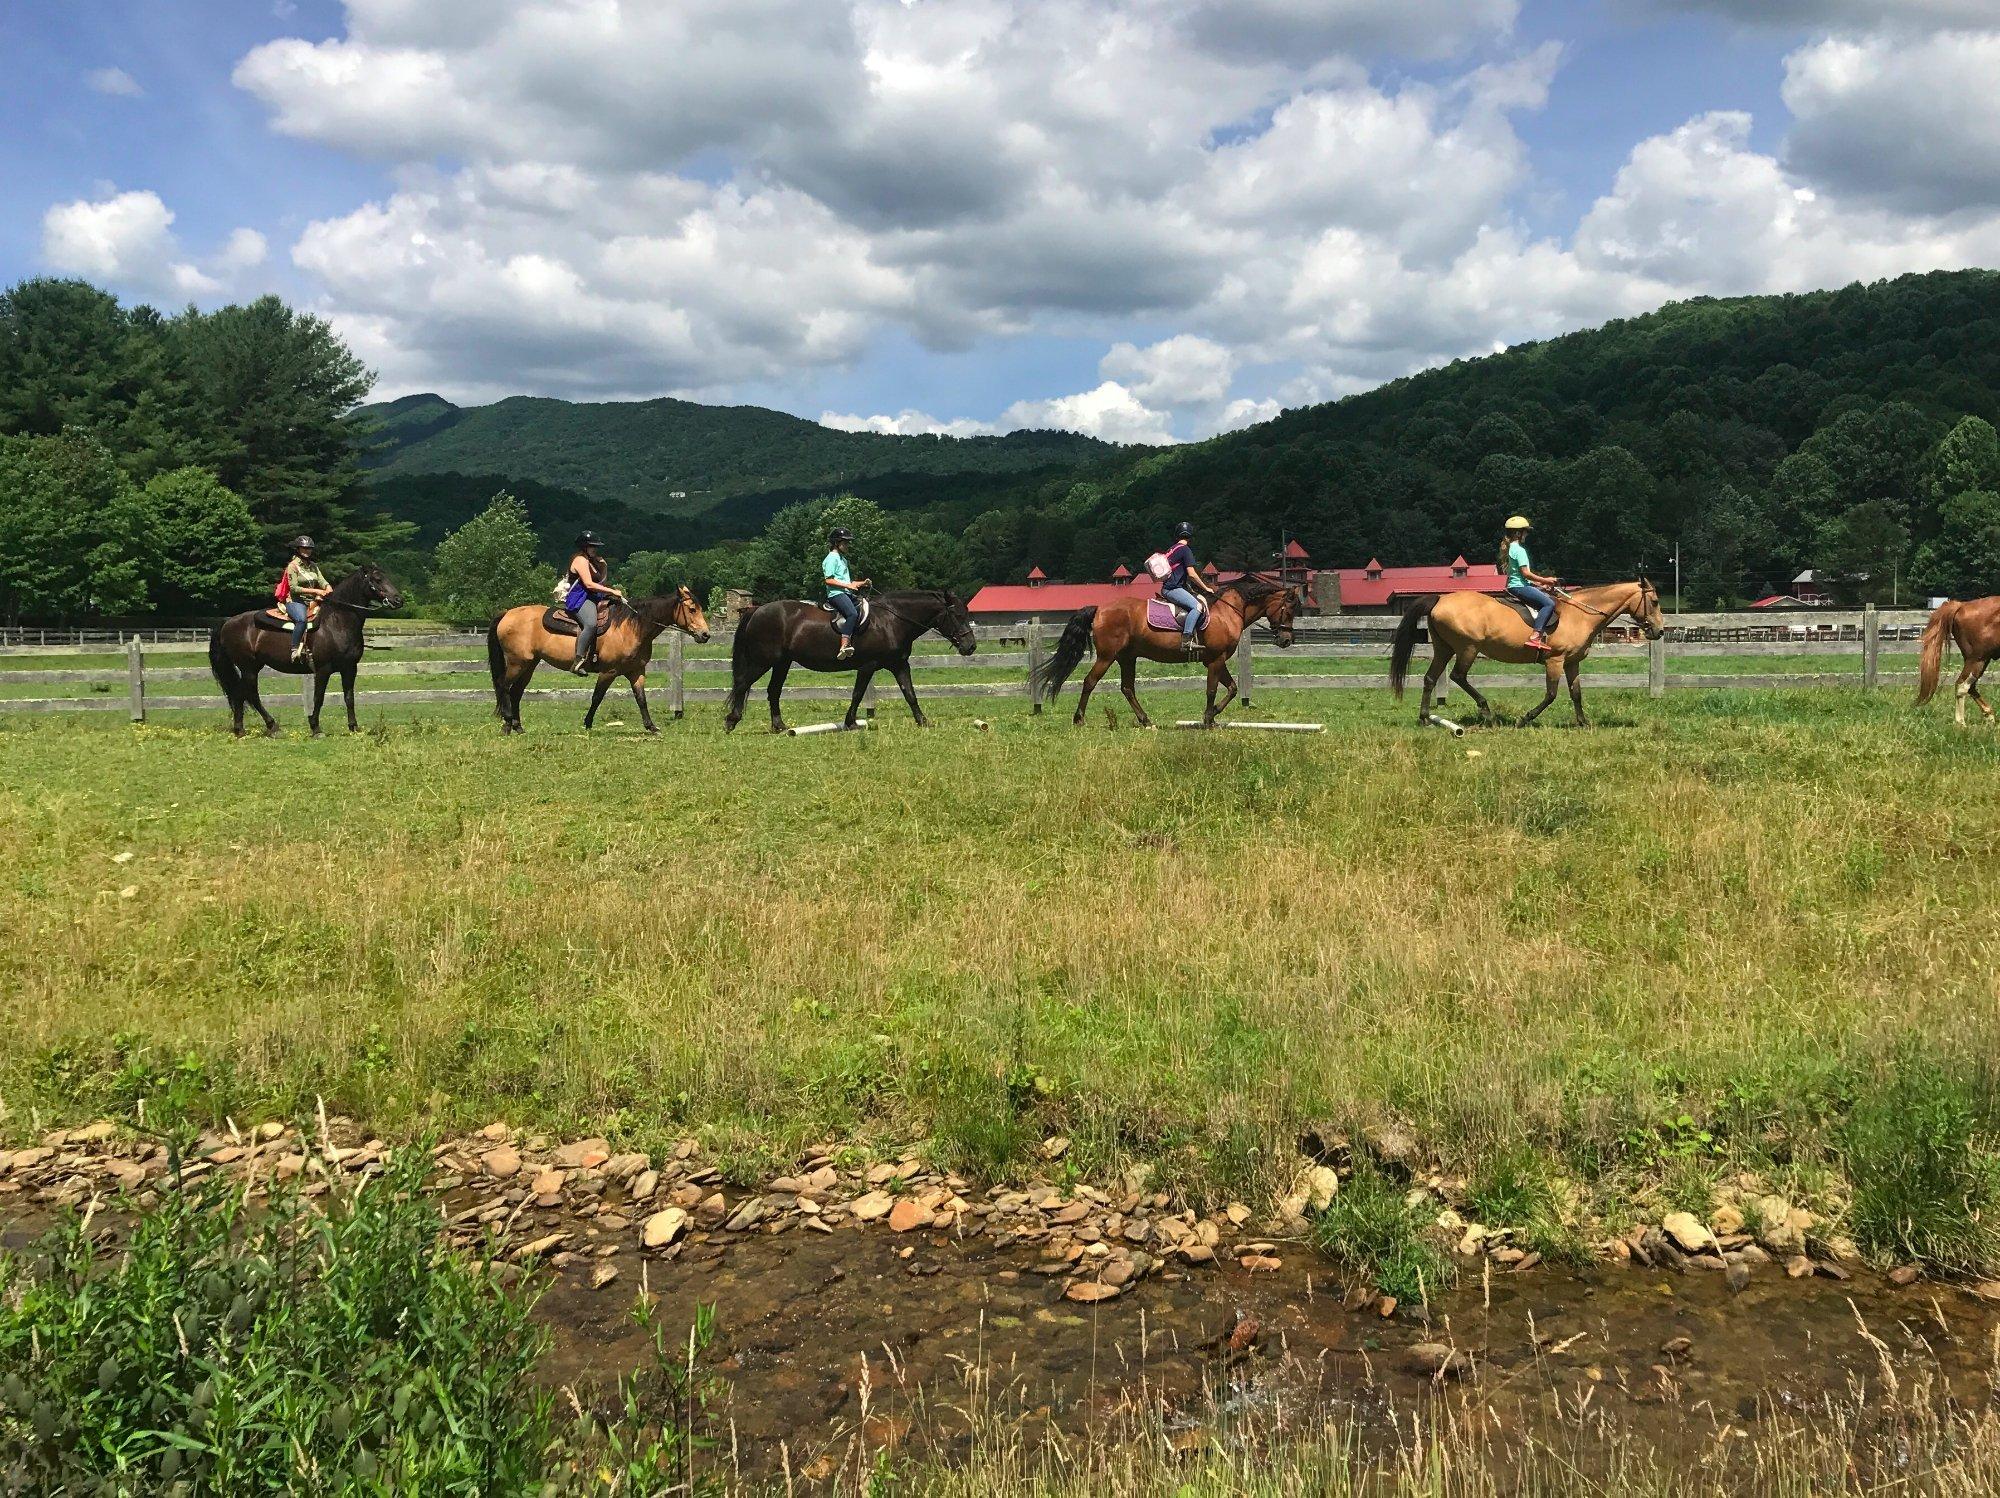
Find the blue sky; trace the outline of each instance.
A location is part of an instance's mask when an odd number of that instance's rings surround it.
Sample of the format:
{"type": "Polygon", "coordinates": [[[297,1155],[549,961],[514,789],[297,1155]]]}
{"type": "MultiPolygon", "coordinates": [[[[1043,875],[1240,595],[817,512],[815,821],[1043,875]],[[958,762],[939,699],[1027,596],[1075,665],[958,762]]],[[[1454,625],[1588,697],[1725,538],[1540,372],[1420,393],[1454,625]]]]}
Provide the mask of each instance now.
{"type": "Polygon", "coordinates": [[[14,86],[0,96],[0,277],[75,273],[164,306],[277,292],[328,315],[379,373],[383,395],[430,387],[469,401],[514,393],[748,401],[875,429],[973,431],[1056,424],[1129,441],[1195,438],[1434,363],[1697,294],[1783,290],[2000,258],[2000,127],[1991,95],[2000,26],[1987,0],[681,0],[349,0],[173,5],[154,0],[71,0],[0,11],[14,86]]]}

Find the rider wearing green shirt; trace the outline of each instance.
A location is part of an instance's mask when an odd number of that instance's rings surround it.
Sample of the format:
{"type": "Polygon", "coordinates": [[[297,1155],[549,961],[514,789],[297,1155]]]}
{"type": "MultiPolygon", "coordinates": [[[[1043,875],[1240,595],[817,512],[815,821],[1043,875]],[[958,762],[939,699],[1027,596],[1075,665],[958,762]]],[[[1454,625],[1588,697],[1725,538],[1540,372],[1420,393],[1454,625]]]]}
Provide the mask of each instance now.
{"type": "Polygon", "coordinates": [[[1501,544],[1497,565],[1504,574],[1508,594],[1536,611],[1533,629],[1526,642],[1532,650],[1547,651],[1550,647],[1545,636],[1557,613],[1555,601],[1544,589],[1555,587],[1559,581],[1555,576],[1535,573],[1524,541],[1531,524],[1525,516],[1513,515],[1505,522],[1505,536],[1501,544]]]}
{"type": "Polygon", "coordinates": [[[852,640],[861,616],[857,593],[869,586],[869,579],[854,580],[845,551],[854,539],[850,530],[841,525],[829,534],[829,550],[822,562],[822,572],[829,602],[836,614],[834,627],[841,640],[836,659],[850,659],[854,653],[852,640]]]}

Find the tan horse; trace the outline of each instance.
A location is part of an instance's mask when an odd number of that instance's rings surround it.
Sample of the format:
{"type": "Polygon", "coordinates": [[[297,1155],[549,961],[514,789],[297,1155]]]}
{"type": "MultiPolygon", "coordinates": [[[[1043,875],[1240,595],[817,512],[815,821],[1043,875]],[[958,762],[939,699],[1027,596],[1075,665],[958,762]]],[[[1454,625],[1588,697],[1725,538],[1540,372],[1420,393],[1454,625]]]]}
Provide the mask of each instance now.
{"type": "MultiPolygon", "coordinates": [[[[1073,722],[1081,727],[1092,691],[1114,661],[1120,668],[1122,689],[1141,728],[1154,726],[1136,696],[1136,660],[1143,658],[1169,663],[1189,660],[1178,631],[1152,627],[1147,622],[1147,598],[1135,594],[1103,606],[1080,609],[1070,619],[1051,659],[1038,668],[1035,685],[1052,701],[1091,645],[1095,645],[1096,659],[1083,682],[1073,722]]],[[[1223,586],[1211,601],[1198,657],[1207,667],[1207,703],[1202,726],[1210,728],[1238,691],[1227,662],[1243,633],[1259,618],[1268,619],[1282,648],[1293,644],[1297,593],[1281,585],[1252,575],[1223,586]],[[1228,693],[1218,703],[1218,686],[1228,693]]]]}
{"type": "Polygon", "coordinates": [[[1533,722],[1556,698],[1560,681],[1566,678],[1578,725],[1586,724],[1579,674],[1581,664],[1599,635],[1614,619],[1628,614],[1651,640],[1664,630],[1656,588],[1642,579],[1566,591],[1557,598],[1557,620],[1546,636],[1551,647],[1544,655],[1526,644],[1531,625],[1509,604],[1484,593],[1467,592],[1421,597],[1406,612],[1394,638],[1389,678],[1397,700],[1402,698],[1405,676],[1419,630],[1428,617],[1434,657],[1426,672],[1419,721],[1433,723],[1432,705],[1435,688],[1449,666],[1453,679],[1477,705],[1482,724],[1494,721],[1488,701],[1471,685],[1467,672],[1479,655],[1507,663],[1544,665],[1547,688],[1545,698],[1521,720],[1522,727],[1533,722]]]}
{"type": "Polygon", "coordinates": [[[2000,654],[2000,595],[1968,600],[1946,600],[1932,614],[1921,639],[1918,706],[1929,701],[1938,686],[1943,655],[1947,642],[1956,646],[1964,659],[1956,686],[1955,722],[1962,728],[1966,725],[1966,699],[1976,702],[1988,722],[1994,721],[1994,710],[1979,692],[1978,684],[1992,658],[2000,654]]]}
{"type": "MultiPolygon", "coordinates": [[[[588,730],[612,681],[621,676],[630,683],[647,734],[656,733],[644,689],[644,676],[656,637],[667,627],[678,628],[698,642],[707,642],[710,633],[703,609],[684,585],[675,593],[613,605],[596,641],[597,681],[583,725],[588,730]]],[[[538,664],[544,662],[567,671],[575,664],[577,635],[550,630],[547,617],[555,612],[543,605],[524,605],[504,612],[488,630],[489,664],[503,732],[521,732],[520,705],[522,695],[538,664]]]]}

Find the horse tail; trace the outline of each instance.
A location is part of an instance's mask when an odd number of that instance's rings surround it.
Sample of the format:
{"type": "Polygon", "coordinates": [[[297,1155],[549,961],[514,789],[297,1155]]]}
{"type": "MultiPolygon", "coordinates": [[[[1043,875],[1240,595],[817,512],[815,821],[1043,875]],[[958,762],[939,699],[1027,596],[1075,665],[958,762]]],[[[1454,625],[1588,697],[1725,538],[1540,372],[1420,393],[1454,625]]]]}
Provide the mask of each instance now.
{"type": "Polygon", "coordinates": [[[1079,610],[1069,619],[1052,656],[1032,672],[1034,686],[1043,699],[1053,701],[1092,643],[1098,607],[1090,606],[1079,610]]]}
{"type": "Polygon", "coordinates": [[[1408,667],[1420,631],[1431,611],[1440,600],[1440,595],[1424,595],[1413,602],[1403,616],[1394,635],[1390,671],[1390,680],[1394,696],[1398,701],[1402,698],[1408,667]]]}
{"type": "Polygon", "coordinates": [[[500,636],[500,626],[505,614],[494,617],[487,630],[487,652],[490,672],[496,699],[496,711],[504,720],[509,717],[507,682],[509,667],[505,648],[500,636]]]}
{"type": "Polygon", "coordinates": [[[1943,655],[1951,634],[1952,623],[1961,605],[1957,600],[1947,600],[1933,612],[1921,638],[1919,688],[1916,703],[1922,705],[1930,700],[1938,685],[1943,655]]]}
{"type": "Polygon", "coordinates": [[[222,626],[218,625],[210,632],[207,655],[212,674],[217,681],[232,709],[245,699],[244,686],[242,673],[230,656],[222,638],[222,626]]]}

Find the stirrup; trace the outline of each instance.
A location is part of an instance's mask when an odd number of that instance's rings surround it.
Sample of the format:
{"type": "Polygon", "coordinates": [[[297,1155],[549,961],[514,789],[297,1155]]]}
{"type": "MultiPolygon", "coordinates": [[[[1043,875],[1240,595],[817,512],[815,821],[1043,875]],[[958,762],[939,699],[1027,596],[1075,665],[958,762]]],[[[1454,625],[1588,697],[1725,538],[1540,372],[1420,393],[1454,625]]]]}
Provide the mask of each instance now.
{"type": "Polygon", "coordinates": [[[854,648],[851,637],[842,637],[842,642],[836,654],[836,659],[844,660],[851,658],[854,654],[854,648]]]}

